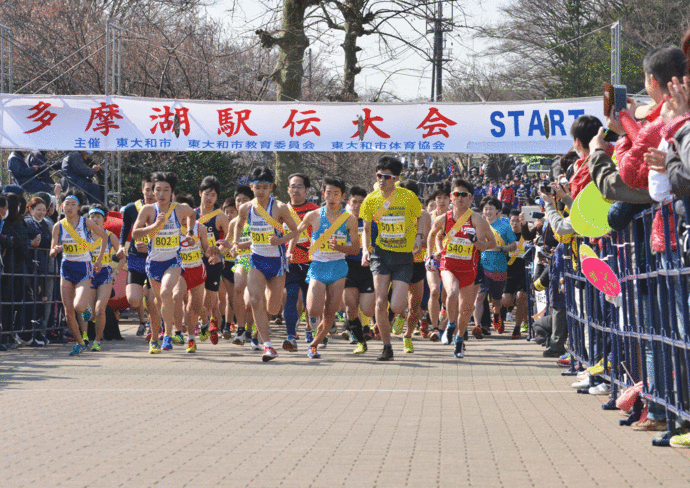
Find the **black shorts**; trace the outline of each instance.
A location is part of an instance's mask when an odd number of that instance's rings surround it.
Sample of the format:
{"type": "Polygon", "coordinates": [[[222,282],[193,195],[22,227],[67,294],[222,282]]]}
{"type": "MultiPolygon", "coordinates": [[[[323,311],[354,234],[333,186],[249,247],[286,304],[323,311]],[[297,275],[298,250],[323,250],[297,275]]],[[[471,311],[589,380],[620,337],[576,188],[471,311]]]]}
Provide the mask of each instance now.
{"type": "Polygon", "coordinates": [[[412,277],[409,284],[415,284],[425,279],[426,275],[426,267],[424,262],[413,262],[413,270],[412,277]]]}
{"type": "Polygon", "coordinates": [[[296,283],[300,285],[301,288],[305,294],[308,288],[308,285],[306,281],[308,271],[310,266],[310,262],[305,263],[290,263],[289,266],[288,271],[286,275],[285,286],[291,285],[296,283]]]}
{"type": "Polygon", "coordinates": [[[223,268],[222,264],[209,266],[205,264],[206,268],[207,277],[205,283],[205,289],[210,291],[215,292],[219,291],[220,283],[222,278],[223,268]]]}
{"type": "Polygon", "coordinates": [[[527,291],[527,285],[525,269],[524,264],[517,266],[508,266],[508,277],[505,289],[505,293],[513,295],[521,291],[527,291]]]}
{"type": "Polygon", "coordinates": [[[481,265],[479,266],[477,276],[475,280],[475,284],[480,284],[479,293],[488,293],[489,297],[494,300],[501,300],[506,286],[506,281],[497,281],[487,276],[481,265]]]}
{"type": "Polygon", "coordinates": [[[357,288],[360,294],[374,293],[374,287],[373,276],[370,268],[361,265],[361,260],[353,259],[346,259],[348,266],[348,273],[345,284],[345,288],[357,288]]]}
{"type": "Polygon", "coordinates": [[[142,273],[138,271],[132,270],[134,269],[129,269],[127,275],[127,284],[135,284],[140,286],[150,288],[150,285],[146,273],[142,273]]]}
{"type": "Polygon", "coordinates": [[[235,263],[234,261],[226,261],[228,260],[224,261],[224,266],[222,272],[222,278],[234,284],[234,273],[232,269],[235,263]]]}
{"type": "Polygon", "coordinates": [[[392,281],[400,281],[409,284],[411,280],[413,272],[413,256],[411,252],[407,253],[388,251],[376,247],[375,250],[370,256],[370,266],[372,274],[377,275],[390,275],[392,281]]]}

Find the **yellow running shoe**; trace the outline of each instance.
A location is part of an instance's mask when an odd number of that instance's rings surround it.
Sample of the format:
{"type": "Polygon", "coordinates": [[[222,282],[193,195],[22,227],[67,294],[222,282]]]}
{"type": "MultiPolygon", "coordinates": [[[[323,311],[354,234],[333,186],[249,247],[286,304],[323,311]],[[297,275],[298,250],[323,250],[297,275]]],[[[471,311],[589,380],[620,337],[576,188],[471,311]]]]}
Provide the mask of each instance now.
{"type": "Polygon", "coordinates": [[[199,339],[203,342],[204,342],[209,339],[210,335],[210,327],[208,323],[200,328],[199,339]]]}
{"type": "Polygon", "coordinates": [[[161,347],[159,342],[155,341],[151,341],[150,344],[149,353],[152,354],[160,354],[161,352],[161,347]]]}
{"type": "Polygon", "coordinates": [[[357,344],[357,346],[353,352],[355,354],[362,354],[366,352],[367,352],[368,347],[366,342],[361,342],[357,344]]]}
{"type": "Polygon", "coordinates": [[[188,347],[186,348],[186,352],[189,353],[195,353],[197,349],[196,344],[194,340],[190,340],[189,342],[188,340],[188,347]]]}
{"type": "Polygon", "coordinates": [[[413,342],[411,338],[404,338],[404,352],[407,353],[414,353],[414,349],[413,342]]]}

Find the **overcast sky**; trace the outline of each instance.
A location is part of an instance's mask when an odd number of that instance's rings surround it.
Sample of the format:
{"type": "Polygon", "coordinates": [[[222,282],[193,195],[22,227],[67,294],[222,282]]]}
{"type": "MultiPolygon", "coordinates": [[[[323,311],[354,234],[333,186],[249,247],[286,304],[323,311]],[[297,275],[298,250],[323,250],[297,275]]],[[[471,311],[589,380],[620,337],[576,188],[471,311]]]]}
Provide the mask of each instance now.
{"type": "MultiPolygon", "coordinates": [[[[403,100],[412,100],[429,97],[431,89],[431,64],[414,51],[401,44],[397,50],[400,59],[391,61],[381,56],[379,43],[375,36],[368,36],[358,41],[358,45],[363,49],[358,55],[359,62],[363,69],[357,78],[357,90],[361,95],[368,89],[377,89],[385,82],[385,90],[391,92],[403,100]]],[[[266,5],[278,6],[283,3],[279,0],[217,0],[213,6],[208,7],[207,12],[212,18],[224,20],[234,38],[256,39],[255,30],[270,20],[266,5]],[[229,11],[235,2],[238,6],[231,15],[229,11]]],[[[495,22],[503,16],[498,8],[511,2],[509,0],[481,0],[481,3],[470,1],[466,10],[468,25],[484,25],[495,22]]],[[[452,51],[451,57],[459,62],[464,62],[481,49],[481,42],[474,41],[467,30],[458,30],[446,35],[446,48],[452,51]]],[[[314,52],[320,51],[329,66],[335,71],[342,72],[343,53],[341,48],[337,47],[329,53],[324,49],[324,43],[312,42],[314,52]]],[[[333,37],[323,39],[335,47],[342,42],[342,33],[336,32],[333,37]]],[[[457,22],[462,22],[462,15],[457,9],[454,13],[457,22]]],[[[409,39],[416,41],[415,45],[424,45],[425,39],[409,39]]],[[[418,30],[425,31],[424,21],[419,21],[418,30]]],[[[426,39],[431,42],[434,34],[427,34],[426,39]]],[[[279,22],[279,14],[275,17],[279,22]]]]}

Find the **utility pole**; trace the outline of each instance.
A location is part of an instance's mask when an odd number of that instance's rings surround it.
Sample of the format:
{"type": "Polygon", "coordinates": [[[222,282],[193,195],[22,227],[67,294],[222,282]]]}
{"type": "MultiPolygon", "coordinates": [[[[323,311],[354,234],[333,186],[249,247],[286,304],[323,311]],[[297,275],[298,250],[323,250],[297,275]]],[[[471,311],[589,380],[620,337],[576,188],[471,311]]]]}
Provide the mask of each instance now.
{"type": "Polygon", "coordinates": [[[434,36],[433,49],[429,57],[432,63],[431,101],[442,102],[443,80],[443,63],[449,61],[450,51],[444,49],[444,32],[448,32],[452,31],[453,19],[453,3],[450,4],[450,16],[445,18],[443,14],[443,0],[438,0],[434,2],[434,9],[427,18],[427,34],[433,33],[434,36]]]}

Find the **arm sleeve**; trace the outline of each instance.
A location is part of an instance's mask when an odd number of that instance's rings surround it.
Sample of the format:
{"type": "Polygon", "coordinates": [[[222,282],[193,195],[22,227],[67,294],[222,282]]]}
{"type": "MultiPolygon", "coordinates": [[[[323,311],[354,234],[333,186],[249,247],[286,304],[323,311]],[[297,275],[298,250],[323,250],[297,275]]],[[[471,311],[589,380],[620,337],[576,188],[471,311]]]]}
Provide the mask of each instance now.
{"type": "Polygon", "coordinates": [[[120,245],[124,246],[128,239],[134,222],[133,223],[132,216],[131,207],[128,206],[123,213],[123,222],[119,240],[120,240],[120,245]]]}
{"type": "Polygon", "coordinates": [[[574,228],[573,228],[569,217],[565,218],[560,215],[555,207],[551,204],[547,203],[545,207],[548,221],[553,228],[554,232],[560,235],[566,235],[571,234],[575,232],[574,228]]]}

